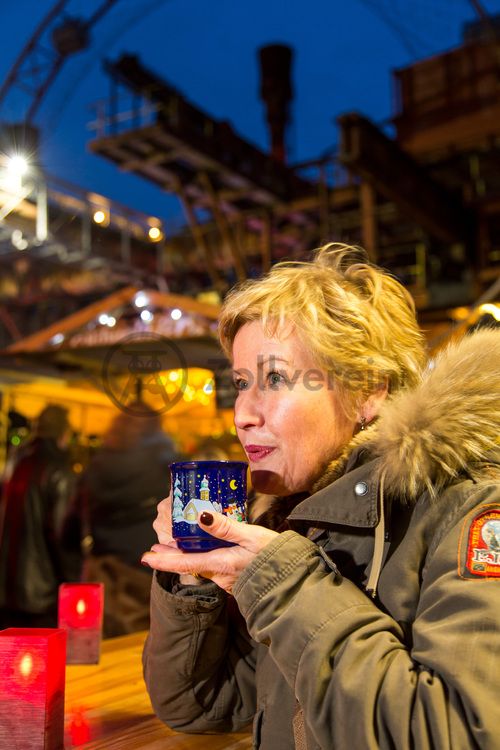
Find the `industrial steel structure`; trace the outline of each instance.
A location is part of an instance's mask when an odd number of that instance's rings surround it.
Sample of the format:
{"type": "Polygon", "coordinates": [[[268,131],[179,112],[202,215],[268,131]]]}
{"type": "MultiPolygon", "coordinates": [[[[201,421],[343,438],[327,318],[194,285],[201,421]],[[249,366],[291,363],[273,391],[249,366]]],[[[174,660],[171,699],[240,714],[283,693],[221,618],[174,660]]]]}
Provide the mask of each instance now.
{"type": "MultiPolygon", "coordinates": [[[[495,28],[478,2],[473,3],[481,21],[467,25],[460,47],[393,72],[395,106],[390,126],[383,129],[359,113],[340,115],[337,152],[307,164],[288,164],[286,142],[293,91],[291,69],[293,50],[279,44],[260,49],[261,88],[270,134],[270,153],[263,152],[238,134],[228,122],[216,120],[135,56],[126,55],[105,64],[111,83],[111,95],[96,106],[90,150],[116,165],[119,170],[134,174],[179,197],[185,222],[171,225],[122,206],[96,193],[88,193],[41,173],[13,194],[5,184],[0,163],[0,264],[5,272],[0,287],[0,338],[4,345],[90,303],[96,296],[132,284],[219,300],[235,281],[262,274],[278,259],[308,259],[312,248],[332,240],[364,245],[372,259],[398,276],[414,294],[423,324],[443,327],[469,313],[456,311],[480,301],[495,301],[500,289],[500,117],[498,44],[495,28]]],[[[31,39],[0,90],[0,105],[14,85],[25,89],[28,95],[25,123],[3,124],[2,137],[28,141],[36,149],[36,114],[42,98],[67,57],[88,45],[90,29],[117,1],[106,0],[84,20],[62,16],[66,2],[57,3],[31,39]],[[45,54],[44,66],[33,65],[35,59],[45,54]]]]}

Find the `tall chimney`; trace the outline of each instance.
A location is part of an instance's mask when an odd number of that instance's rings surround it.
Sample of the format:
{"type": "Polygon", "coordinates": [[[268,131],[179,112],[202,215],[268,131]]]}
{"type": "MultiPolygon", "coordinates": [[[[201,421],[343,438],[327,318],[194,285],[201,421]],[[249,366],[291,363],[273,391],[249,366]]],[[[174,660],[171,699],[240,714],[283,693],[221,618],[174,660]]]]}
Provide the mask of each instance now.
{"type": "Polygon", "coordinates": [[[284,163],[286,158],[286,132],[291,119],[289,106],[293,96],[293,89],[291,79],[291,67],[293,55],[292,47],[280,44],[274,44],[261,47],[259,53],[261,79],[260,90],[260,95],[266,107],[268,124],[271,138],[271,154],[277,160],[284,163]]]}

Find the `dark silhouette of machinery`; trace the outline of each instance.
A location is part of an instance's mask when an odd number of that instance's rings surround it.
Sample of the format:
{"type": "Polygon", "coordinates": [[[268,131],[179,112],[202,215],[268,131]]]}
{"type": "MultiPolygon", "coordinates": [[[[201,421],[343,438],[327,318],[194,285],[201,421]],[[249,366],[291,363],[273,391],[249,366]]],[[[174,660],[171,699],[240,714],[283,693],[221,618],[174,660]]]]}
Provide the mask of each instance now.
{"type": "Polygon", "coordinates": [[[260,94],[266,108],[267,120],[271,138],[271,153],[274,159],[281,162],[286,162],[286,137],[291,118],[290,109],[290,104],[293,98],[293,91],[291,73],[291,68],[293,57],[293,50],[288,46],[280,44],[274,44],[261,47],[259,51],[259,55],[261,78],[260,94]]]}
{"type": "MultiPolygon", "coordinates": [[[[396,103],[391,133],[355,111],[339,116],[339,148],[306,164],[291,164],[286,148],[293,96],[292,72],[293,50],[285,44],[269,44],[258,51],[261,75],[260,94],[264,103],[270,138],[270,153],[265,153],[237,133],[228,121],[218,120],[199,108],[161,75],[145,66],[137,56],[126,54],[104,65],[111,81],[111,95],[99,108],[89,149],[117,166],[121,171],[135,174],[179,197],[187,224],[151,252],[151,244],[135,242],[129,218],[99,228],[99,248],[107,267],[114,269],[120,256],[119,274],[148,274],[174,291],[193,294],[214,289],[220,297],[234,282],[266,271],[276,260],[308,258],[311,248],[332,240],[363,244],[372,258],[398,276],[413,293],[422,316],[436,309],[469,304],[498,278],[500,263],[500,145],[500,117],[498,47],[495,20],[487,15],[478,0],[470,1],[480,21],[465,28],[463,44],[452,50],[393,72],[396,103]],[[124,92],[131,103],[117,108],[124,92]]],[[[67,2],[58,2],[33,35],[0,90],[0,106],[13,86],[24,86],[28,93],[25,122],[10,130],[20,140],[24,132],[36,149],[34,118],[44,96],[66,59],[89,46],[91,28],[117,0],[106,0],[84,18],[70,18],[63,13],[67,2]],[[35,81],[31,64],[43,41],[50,40],[51,57],[35,81]]],[[[61,190],[48,193],[59,225],[76,200],[61,201],[61,190]]],[[[94,252],[84,205],[81,221],[81,255],[88,260],[94,252]]],[[[80,241],[70,225],[58,234],[59,245],[70,246],[80,241]]],[[[0,308],[0,317],[11,331],[26,328],[21,318],[9,319],[7,311],[0,308]]]]}
{"type": "MultiPolygon", "coordinates": [[[[69,57],[87,48],[90,43],[92,27],[107,13],[118,0],[105,0],[85,18],[70,16],[65,12],[70,0],[58,0],[38,26],[18,57],[0,88],[0,110],[11,92],[15,90],[22,92],[24,99],[24,112],[20,122],[25,126],[34,126],[36,115],[44,97],[64,64],[69,57]]],[[[86,10],[90,10],[89,3],[86,10]]]]}

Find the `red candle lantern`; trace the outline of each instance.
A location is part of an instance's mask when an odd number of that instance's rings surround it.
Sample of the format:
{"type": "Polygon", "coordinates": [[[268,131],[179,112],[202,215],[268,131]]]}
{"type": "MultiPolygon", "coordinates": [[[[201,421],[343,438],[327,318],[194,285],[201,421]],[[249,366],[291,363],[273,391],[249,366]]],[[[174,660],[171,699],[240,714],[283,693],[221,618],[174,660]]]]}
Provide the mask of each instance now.
{"type": "Polygon", "coordinates": [[[64,750],[64,705],[66,646],[66,633],[60,629],[47,629],[9,628],[0,632],[0,748],[22,748],[26,750],[64,750]]]}
{"type": "Polygon", "coordinates": [[[66,664],[87,664],[98,663],[100,656],[100,650],[102,634],[104,587],[103,583],[79,583],[73,584],[65,583],[60,585],[59,590],[58,625],[66,630],[68,638],[66,664]]]}

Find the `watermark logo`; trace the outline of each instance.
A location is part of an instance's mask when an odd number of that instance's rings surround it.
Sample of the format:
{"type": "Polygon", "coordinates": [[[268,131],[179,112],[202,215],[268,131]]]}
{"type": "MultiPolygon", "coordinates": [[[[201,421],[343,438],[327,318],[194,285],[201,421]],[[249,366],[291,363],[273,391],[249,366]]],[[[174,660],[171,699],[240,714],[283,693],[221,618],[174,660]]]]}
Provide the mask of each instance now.
{"type": "Polygon", "coordinates": [[[146,332],[137,332],[124,337],[108,349],[103,361],[101,374],[103,387],[110,400],[121,410],[133,416],[143,416],[140,405],[143,398],[156,414],[162,414],[174,407],[182,398],[188,382],[188,372],[186,359],[180,348],[171,340],[157,334],[146,332]],[[170,375],[165,373],[170,370],[170,375]]]}
{"type": "MultiPolygon", "coordinates": [[[[145,416],[141,407],[143,401],[157,414],[162,414],[173,408],[183,397],[188,385],[188,365],[181,346],[158,334],[146,332],[136,332],[122,338],[107,350],[102,366],[102,381],[104,390],[112,402],[121,410],[134,416],[145,416]]],[[[265,356],[258,355],[256,365],[250,369],[242,368],[233,373],[226,358],[207,356],[203,367],[212,371],[214,375],[217,408],[233,408],[238,392],[256,387],[258,391],[283,390],[291,392],[298,388],[311,392],[327,389],[353,395],[373,392],[388,382],[388,377],[373,368],[373,359],[369,357],[363,370],[345,368],[329,369],[314,368],[306,369],[295,368],[292,362],[283,367],[283,359],[276,355],[265,356]]]]}
{"type": "Polygon", "coordinates": [[[337,390],[353,393],[371,393],[384,385],[387,379],[385,375],[373,367],[374,361],[371,357],[367,358],[365,367],[358,369],[343,367],[325,369],[317,368],[300,369],[289,362],[283,364],[284,360],[279,356],[270,354],[266,356],[258,355],[255,367],[251,369],[241,368],[237,370],[234,378],[236,390],[248,390],[256,386],[258,391],[271,390],[285,390],[290,392],[299,387],[306,391],[314,392],[326,389],[330,391],[337,390]]]}

